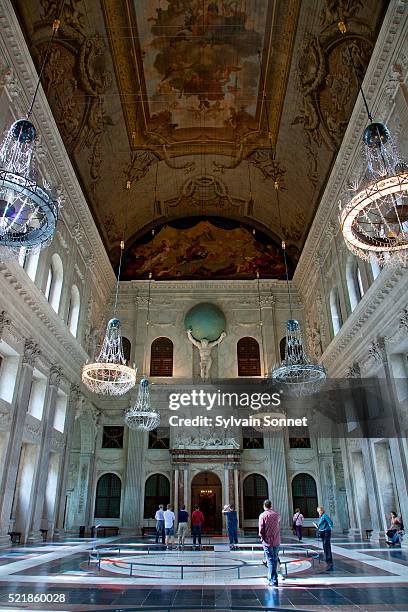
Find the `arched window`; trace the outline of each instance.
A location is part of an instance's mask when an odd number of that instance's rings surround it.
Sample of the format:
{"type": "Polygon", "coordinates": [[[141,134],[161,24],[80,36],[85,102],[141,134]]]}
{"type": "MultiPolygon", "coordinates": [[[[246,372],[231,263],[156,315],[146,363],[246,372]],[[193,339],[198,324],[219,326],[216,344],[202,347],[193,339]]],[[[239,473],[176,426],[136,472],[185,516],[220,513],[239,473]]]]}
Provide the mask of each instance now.
{"type": "Polygon", "coordinates": [[[152,342],[151,349],[150,372],[150,376],[154,376],[169,377],[173,375],[173,342],[169,339],[165,337],[159,337],[152,342]]]}
{"type": "Polygon", "coordinates": [[[316,516],[316,509],[318,504],[316,483],[313,477],[308,474],[302,473],[295,476],[292,481],[292,488],[293,506],[294,510],[299,507],[304,517],[311,517],[316,516]]]}
{"type": "Polygon", "coordinates": [[[239,340],[237,344],[238,376],[261,376],[260,354],[259,345],[256,339],[249,337],[244,337],[239,340]]]}
{"type": "Polygon", "coordinates": [[[126,362],[130,362],[131,356],[131,343],[129,339],[123,336],[122,337],[122,345],[124,357],[126,361],[126,362]]]}
{"type": "Polygon", "coordinates": [[[80,308],[80,296],[79,291],[76,285],[71,286],[71,293],[69,307],[67,324],[71,334],[75,337],[77,336],[80,308]]]}
{"type": "Polygon", "coordinates": [[[117,475],[110,473],[102,475],[97,484],[96,495],[95,514],[95,518],[120,518],[121,487],[121,480],[117,475]]]}
{"type": "Polygon", "coordinates": [[[154,518],[156,512],[160,504],[165,505],[169,503],[170,495],[170,483],[167,477],[161,474],[153,474],[146,480],[145,487],[144,519],[154,518]]]}
{"type": "Polygon", "coordinates": [[[343,323],[340,306],[340,302],[337,288],[332,288],[330,295],[330,305],[332,324],[333,330],[333,334],[336,335],[340,329],[342,327],[343,323]]]}
{"type": "Polygon", "coordinates": [[[55,310],[58,314],[62,290],[63,280],[63,267],[61,259],[58,254],[52,254],[51,263],[49,268],[45,292],[45,296],[54,310],[55,310]]]}
{"type": "Polygon", "coordinates": [[[286,340],[286,336],[280,340],[279,346],[280,350],[280,355],[281,361],[285,359],[286,340]]]}
{"type": "Polygon", "coordinates": [[[364,294],[364,289],[362,281],[361,272],[357,261],[355,257],[351,256],[348,260],[346,266],[346,278],[348,291],[350,302],[351,311],[353,311],[364,294]]]}
{"type": "Polygon", "coordinates": [[[35,280],[37,270],[39,261],[40,251],[33,251],[26,256],[24,262],[24,268],[26,272],[30,279],[34,282],[35,280]]]}
{"type": "Polygon", "coordinates": [[[243,497],[244,519],[256,519],[263,510],[263,503],[268,497],[268,487],[266,479],[262,476],[258,474],[251,474],[245,478],[243,485],[243,497]]]}

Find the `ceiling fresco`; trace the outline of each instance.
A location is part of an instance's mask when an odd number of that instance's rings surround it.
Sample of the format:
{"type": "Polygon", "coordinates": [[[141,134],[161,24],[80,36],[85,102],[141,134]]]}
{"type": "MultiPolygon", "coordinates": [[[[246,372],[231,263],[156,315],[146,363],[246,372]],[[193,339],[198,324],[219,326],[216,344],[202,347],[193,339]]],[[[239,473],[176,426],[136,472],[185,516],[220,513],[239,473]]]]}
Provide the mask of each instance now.
{"type": "Polygon", "coordinates": [[[215,278],[220,279],[254,279],[258,271],[260,277],[285,278],[285,267],[281,250],[264,235],[257,233],[255,237],[251,230],[241,224],[215,220],[201,220],[192,218],[164,226],[152,236],[150,233],[139,240],[127,251],[123,263],[121,276],[123,280],[148,278],[150,271],[156,280],[215,278]]]}
{"type": "Polygon", "coordinates": [[[145,3],[134,0],[140,47],[143,51],[144,82],[146,89],[150,116],[162,117],[164,122],[173,125],[175,130],[190,130],[203,131],[207,129],[228,131],[235,127],[240,115],[256,129],[257,102],[260,78],[259,62],[257,52],[263,48],[268,9],[268,0],[250,0],[237,10],[237,2],[221,0],[208,3],[201,0],[170,0],[163,9],[160,0],[145,3]]]}
{"type": "MultiPolygon", "coordinates": [[[[117,264],[121,238],[130,252],[151,227],[161,227],[177,219],[218,217],[240,223],[267,236],[272,245],[285,240],[294,265],[298,259],[341,142],[358,93],[358,85],[350,64],[351,53],[360,77],[364,76],[387,3],[383,0],[185,0],[64,0],[59,28],[41,81],[63,140],[113,265],[117,264]],[[281,187],[279,216],[274,187],[275,180],[281,187]],[[347,24],[347,35],[342,35],[338,28],[339,15],[347,24]]],[[[50,37],[50,26],[61,3],[54,0],[12,0],[36,67],[40,65],[50,37]]],[[[272,265],[270,275],[279,273],[272,265]]]]}

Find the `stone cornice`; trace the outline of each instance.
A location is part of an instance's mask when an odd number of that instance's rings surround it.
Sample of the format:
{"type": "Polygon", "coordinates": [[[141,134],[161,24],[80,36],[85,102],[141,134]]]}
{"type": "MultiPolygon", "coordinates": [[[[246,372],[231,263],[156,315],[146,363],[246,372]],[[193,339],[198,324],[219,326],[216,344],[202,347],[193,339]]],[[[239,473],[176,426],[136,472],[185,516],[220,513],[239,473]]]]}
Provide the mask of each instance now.
{"type": "MultiPolygon", "coordinates": [[[[42,88],[40,87],[37,96],[33,114],[35,122],[41,137],[41,144],[47,153],[47,170],[64,195],[64,207],[62,211],[62,216],[71,234],[79,225],[82,230],[81,239],[84,248],[80,249],[85,261],[87,250],[94,262],[98,278],[104,281],[109,288],[113,287],[114,279],[114,273],[101,239],[63,143],[56,124],[42,88]]],[[[11,69],[13,74],[13,88],[18,87],[21,91],[21,95],[17,97],[10,92],[14,104],[26,109],[37,82],[37,73],[32,60],[12,5],[9,0],[0,0],[0,26],[1,30],[0,47],[2,58],[1,62],[11,69]]]]}
{"type": "Polygon", "coordinates": [[[325,351],[322,357],[322,361],[326,366],[330,376],[345,376],[352,363],[357,362],[361,364],[365,363],[369,360],[368,349],[369,342],[377,341],[379,335],[389,338],[400,331],[398,324],[402,310],[406,307],[408,291],[408,270],[399,268],[395,269],[384,269],[364,296],[325,351]],[[394,299],[390,300],[391,291],[394,299]]]}
{"type": "Polygon", "coordinates": [[[28,280],[25,271],[15,262],[10,261],[6,263],[0,263],[0,294],[7,297],[7,302],[4,306],[14,305],[13,314],[7,314],[14,326],[18,328],[22,336],[32,338],[48,356],[51,364],[64,362],[64,369],[69,369],[71,375],[66,378],[78,380],[80,366],[88,357],[86,352],[75,338],[70,333],[65,323],[52,309],[41,292],[32,282],[28,280]]]}
{"type": "MultiPolygon", "coordinates": [[[[367,122],[367,118],[362,98],[358,96],[343,142],[335,162],[316,214],[294,275],[294,282],[301,291],[307,291],[308,286],[310,290],[310,279],[313,274],[315,253],[325,253],[331,240],[327,236],[327,229],[330,223],[337,222],[337,206],[341,190],[350,168],[355,160],[360,148],[362,134],[367,122]]],[[[363,88],[375,118],[379,120],[385,120],[390,111],[390,93],[388,87],[388,95],[385,99],[382,93],[389,80],[389,73],[392,66],[396,61],[403,45],[408,29],[408,21],[405,14],[407,5],[406,0],[396,0],[390,3],[363,82],[363,88]],[[389,105],[387,109],[378,107],[385,104],[389,105]]],[[[394,92],[396,92],[399,84],[394,82],[394,92]]]]}

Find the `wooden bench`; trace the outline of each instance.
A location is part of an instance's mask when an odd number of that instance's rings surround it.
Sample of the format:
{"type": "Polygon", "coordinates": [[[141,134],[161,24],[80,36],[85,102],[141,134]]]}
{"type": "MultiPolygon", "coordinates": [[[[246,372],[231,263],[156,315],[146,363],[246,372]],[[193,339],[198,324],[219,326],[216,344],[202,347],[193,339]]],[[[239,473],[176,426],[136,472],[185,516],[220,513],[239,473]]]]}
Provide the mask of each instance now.
{"type": "Polygon", "coordinates": [[[119,534],[119,527],[115,526],[100,526],[96,529],[94,529],[96,538],[97,537],[105,537],[118,536],[119,534]]]}

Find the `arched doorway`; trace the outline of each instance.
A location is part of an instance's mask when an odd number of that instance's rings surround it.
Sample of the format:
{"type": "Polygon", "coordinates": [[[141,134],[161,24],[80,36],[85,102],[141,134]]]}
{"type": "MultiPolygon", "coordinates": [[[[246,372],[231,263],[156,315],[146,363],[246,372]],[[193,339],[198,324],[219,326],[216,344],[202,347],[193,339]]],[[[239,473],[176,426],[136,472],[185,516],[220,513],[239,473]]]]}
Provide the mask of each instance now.
{"type": "Polygon", "coordinates": [[[197,504],[199,506],[204,515],[204,532],[209,533],[222,533],[222,488],[221,481],[215,473],[207,471],[201,472],[194,477],[191,484],[191,507],[192,511],[197,504]]]}

